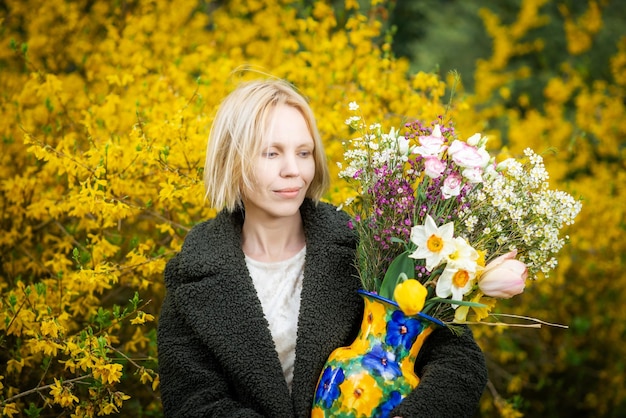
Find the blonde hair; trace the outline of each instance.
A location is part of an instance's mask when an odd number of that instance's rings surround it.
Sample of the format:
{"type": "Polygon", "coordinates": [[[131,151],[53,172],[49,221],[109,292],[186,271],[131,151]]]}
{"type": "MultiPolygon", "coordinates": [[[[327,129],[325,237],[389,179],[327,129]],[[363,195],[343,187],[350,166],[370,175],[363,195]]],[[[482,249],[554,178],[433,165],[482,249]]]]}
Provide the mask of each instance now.
{"type": "Polygon", "coordinates": [[[254,187],[253,168],[254,156],[259,153],[269,120],[270,113],[277,105],[287,105],[296,108],[304,118],[314,142],[315,175],[307,191],[306,196],[318,202],[329,185],[329,174],[324,151],[313,113],[306,99],[284,80],[275,79],[244,82],[226,97],[219,107],[210,132],[207,147],[204,174],[206,193],[205,197],[209,199],[212,207],[219,210],[225,208],[231,212],[242,205],[242,189],[254,187]]]}

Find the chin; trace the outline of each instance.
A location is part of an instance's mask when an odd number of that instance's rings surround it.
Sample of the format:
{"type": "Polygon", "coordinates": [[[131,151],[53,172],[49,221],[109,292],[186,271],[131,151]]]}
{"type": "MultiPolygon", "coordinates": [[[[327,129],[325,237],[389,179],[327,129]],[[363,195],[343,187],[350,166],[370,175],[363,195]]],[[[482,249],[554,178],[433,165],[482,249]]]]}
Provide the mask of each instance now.
{"type": "Polygon", "coordinates": [[[283,201],[279,203],[274,207],[272,208],[272,212],[278,217],[288,217],[293,216],[299,213],[300,208],[303,202],[303,199],[294,199],[287,201],[283,201]]]}

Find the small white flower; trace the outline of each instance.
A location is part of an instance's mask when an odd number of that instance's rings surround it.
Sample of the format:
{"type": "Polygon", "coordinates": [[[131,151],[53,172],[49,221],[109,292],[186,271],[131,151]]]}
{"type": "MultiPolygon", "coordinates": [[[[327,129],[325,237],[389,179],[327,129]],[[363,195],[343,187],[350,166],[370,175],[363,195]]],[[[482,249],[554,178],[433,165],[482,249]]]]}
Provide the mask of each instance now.
{"type": "Polygon", "coordinates": [[[349,110],[351,111],[355,111],[359,109],[359,105],[354,101],[353,101],[349,103],[349,110]]]}

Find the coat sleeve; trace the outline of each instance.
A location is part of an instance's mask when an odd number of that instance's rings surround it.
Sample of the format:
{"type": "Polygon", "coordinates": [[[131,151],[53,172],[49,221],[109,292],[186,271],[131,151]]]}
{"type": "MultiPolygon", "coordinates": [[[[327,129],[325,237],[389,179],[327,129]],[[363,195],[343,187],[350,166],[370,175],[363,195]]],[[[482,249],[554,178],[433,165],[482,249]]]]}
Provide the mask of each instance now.
{"type": "Polygon", "coordinates": [[[488,375],[484,355],[474,339],[471,330],[466,326],[462,326],[462,335],[455,335],[450,330],[443,328],[435,330],[426,340],[416,361],[416,372],[421,380],[417,388],[404,399],[391,413],[390,417],[399,416],[406,418],[430,417],[447,418],[472,417],[476,411],[479,401],[487,382],[488,375]]]}
{"type": "MultiPolygon", "coordinates": [[[[164,300],[159,317],[157,336],[161,399],[165,417],[172,418],[183,417],[187,418],[200,417],[262,417],[258,413],[235,401],[228,383],[221,373],[219,365],[184,320],[178,311],[170,288],[164,300]]],[[[175,258],[169,262],[175,264],[175,258]]]]}

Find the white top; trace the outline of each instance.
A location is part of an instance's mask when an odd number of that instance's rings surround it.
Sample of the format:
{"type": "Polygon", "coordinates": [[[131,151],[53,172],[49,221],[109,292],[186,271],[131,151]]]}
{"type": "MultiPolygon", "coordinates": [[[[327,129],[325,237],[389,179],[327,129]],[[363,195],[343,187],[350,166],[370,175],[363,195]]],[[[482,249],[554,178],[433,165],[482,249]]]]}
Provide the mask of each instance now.
{"type": "Polygon", "coordinates": [[[300,303],[306,247],[305,247],[294,256],[287,260],[276,262],[261,262],[246,256],[245,259],[269,326],[290,392],[293,375],[297,329],[297,325],[300,303]]]}

